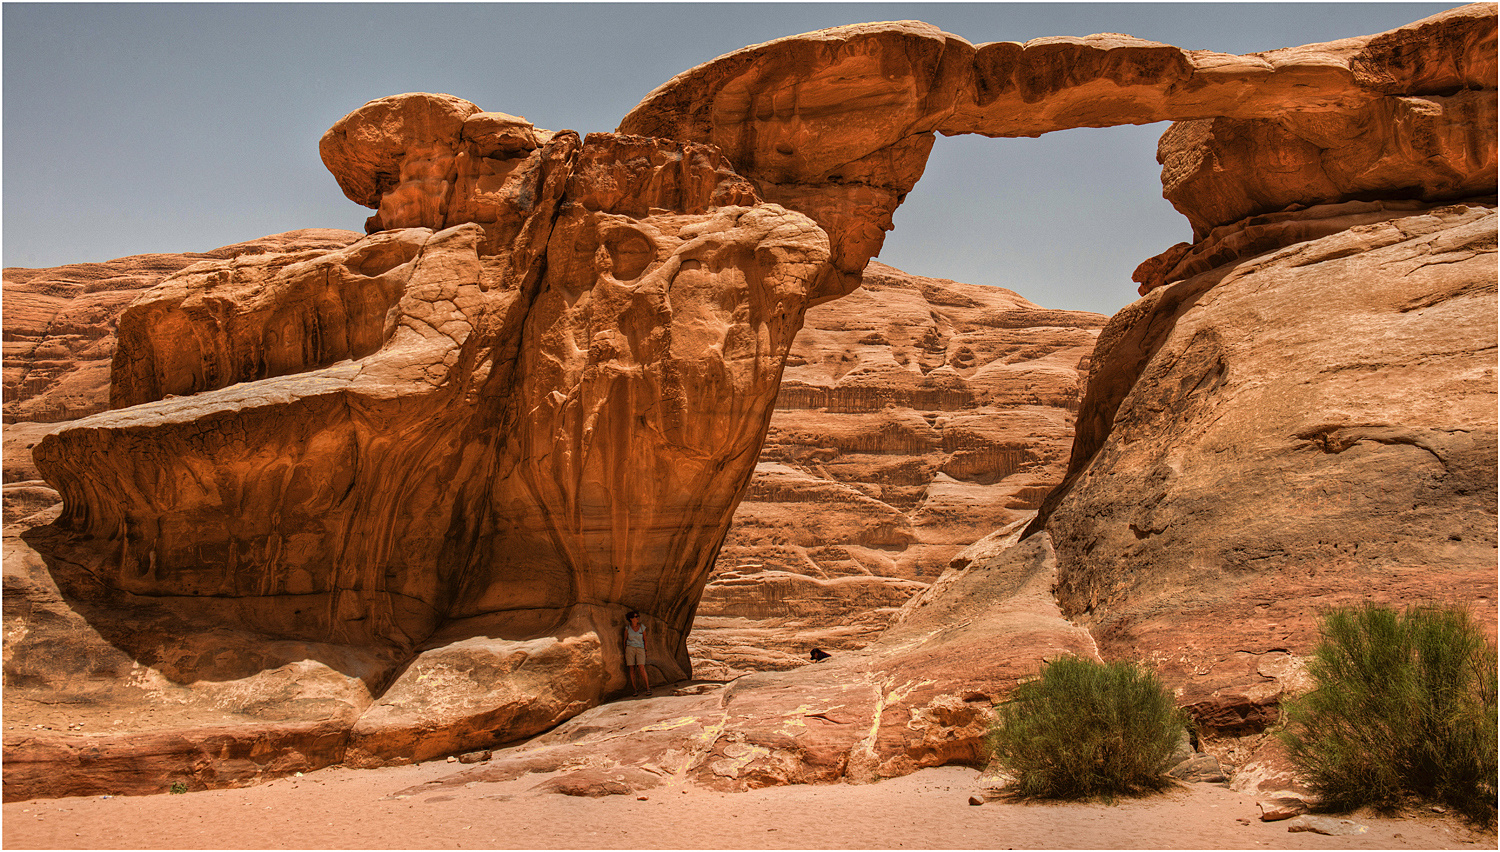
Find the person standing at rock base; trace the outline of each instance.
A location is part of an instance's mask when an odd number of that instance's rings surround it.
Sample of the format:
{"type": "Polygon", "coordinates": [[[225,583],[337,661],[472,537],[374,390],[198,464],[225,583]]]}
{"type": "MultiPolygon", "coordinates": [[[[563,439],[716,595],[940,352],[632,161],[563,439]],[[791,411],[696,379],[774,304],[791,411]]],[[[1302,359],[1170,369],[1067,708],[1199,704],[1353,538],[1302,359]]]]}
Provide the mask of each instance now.
{"type": "Polygon", "coordinates": [[[627,622],[624,629],[624,645],[626,670],[635,695],[652,694],[646,667],[645,627],[638,612],[633,611],[627,614],[627,622]],[[635,686],[638,671],[642,687],[635,686]]]}

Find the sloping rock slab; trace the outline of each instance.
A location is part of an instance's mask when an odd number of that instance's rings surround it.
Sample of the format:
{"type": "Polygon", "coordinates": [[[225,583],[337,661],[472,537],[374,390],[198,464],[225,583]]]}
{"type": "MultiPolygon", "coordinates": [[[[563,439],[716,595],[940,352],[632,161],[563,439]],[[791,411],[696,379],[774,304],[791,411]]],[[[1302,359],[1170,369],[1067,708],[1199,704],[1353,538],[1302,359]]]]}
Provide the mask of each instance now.
{"type": "Polygon", "coordinates": [[[626,795],[660,786],[663,782],[660,777],[648,771],[632,767],[622,767],[612,770],[584,769],[553,778],[538,785],[534,790],[566,795],[595,798],[613,795],[626,795]]]}
{"type": "Polygon", "coordinates": [[[1328,836],[1352,836],[1366,833],[1368,827],[1347,819],[1339,819],[1331,817],[1311,815],[1303,815],[1294,818],[1286,824],[1288,832],[1311,832],[1328,836]]]}
{"type": "Polygon", "coordinates": [[[174,789],[194,790],[247,786],[281,776],[334,765],[341,762],[348,730],[335,722],[266,724],[260,723],[99,735],[38,734],[7,738],[5,749],[4,801],[89,795],[140,795],[164,793],[174,789]]]}
{"type": "Polygon", "coordinates": [[[899,623],[871,647],[789,671],[751,674],[713,692],[617,702],[591,709],[528,743],[496,752],[489,762],[404,792],[412,796],[437,787],[514,779],[530,773],[564,773],[557,790],[578,789],[615,791],[606,781],[621,773],[629,777],[620,783],[639,789],[629,778],[674,778],[725,791],[792,783],[868,782],[944,764],[984,765],[982,745],[991,717],[991,706],[1022,678],[1036,674],[1044,660],[1066,654],[1096,657],[1089,634],[1064,620],[1049,596],[1056,566],[1045,533],[962,569],[949,570],[933,588],[908,604],[899,623]]]}
{"type": "Polygon", "coordinates": [[[1491,203],[1441,206],[1359,226],[1210,269],[1151,292],[1116,315],[1101,335],[1078,424],[1068,480],[1040,510],[1059,557],[1058,597],[1064,612],[1090,626],[1105,658],[1143,660],[1173,686],[1207,735],[1243,736],[1275,724],[1280,698],[1308,686],[1300,660],[1317,644],[1320,614],[1333,606],[1374,603],[1397,607],[1435,601],[1468,607],[1492,631],[1496,621],[1496,217],[1491,203]]]}

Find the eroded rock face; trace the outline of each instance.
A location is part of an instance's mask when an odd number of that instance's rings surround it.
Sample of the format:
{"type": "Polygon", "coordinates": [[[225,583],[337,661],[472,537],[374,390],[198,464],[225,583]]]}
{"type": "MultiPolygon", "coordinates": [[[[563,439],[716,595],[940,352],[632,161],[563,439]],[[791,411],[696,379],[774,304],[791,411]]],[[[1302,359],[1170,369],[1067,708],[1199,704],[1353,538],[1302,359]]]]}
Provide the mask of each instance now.
{"type": "MultiPolygon", "coordinates": [[[[335,250],[359,238],[354,232],[328,229],[304,229],[228,246],[204,253],[138,255],[99,263],[83,263],[45,269],[7,268],[4,272],[5,357],[4,410],[6,424],[22,422],[55,423],[96,413],[108,407],[109,370],[115,347],[115,322],[126,305],[163,279],[191,265],[206,261],[335,250]]],[[[29,454],[6,452],[7,480],[12,480],[12,464],[29,464],[29,454]]]]}
{"type": "Polygon", "coordinates": [[[1153,291],[1114,317],[1101,335],[1079,422],[1068,481],[1042,509],[1060,560],[1058,594],[1064,613],[1090,627],[1106,657],[1146,660],[1179,690],[1205,730],[1231,734],[1259,731],[1275,720],[1280,695],[1306,687],[1298,659],[1316,645],[1319,614],[1328,607],[1369,601],[1398,607],[1432,600],[1469,606],[1483,624],[1495,625],[1496,315],[1495,208],[1455,204],[1360,226],[1216,268],[1153,291]]]}
{"type": "Polygon", "coordinates": [[[1418,197],[1428,200],[1462,199],[1494,186],[1495,7],[1474,3],[1388,33],[1243,56],[1193,51],[1116,34],[975,45],[923,23],[901,22],[840,27],[748,47],[682,73],[646,97],[620,124],[621,132],[714,143],[766,199],[807,213],[829,233],[839,277],[814,295],[820,300],[850,292],[891,226],[890,214],[916,183],[936,135],[1030,136],[1075,127],[1201,120],[1211,124],[1181,129],[1164,145],[1168,196],[1193,223],[1196,235],[1259,212],[1333,200],[1418,197]]]}
{"type": "Polygon", "coordinates": [[[853,650],[876,638],[902,603],[939,577],[956,554],[995,525],[1026,516],[1063,476],[1077,398],[1102,315],[1043,309],[1007,290],[915,276],[872,262],[860,290],[836,303],[812,308],[793,346],[755,475],[700,604],[690,644],[698,676],[732,677],[747,670],[793,668],[807,661],[809,649],[853,650]]]}
{"type": "MultiPolygon", "coordinates": [[[[127,613],[140,594],[189,623],[202,620],[280,640],[376,650],[401,666],[360,676],[367,689],[341,760],[364,764],[414,759],[527,735],[575,714],[623,684],[616,636],[625,610],[639,609],[654,628],[652,661],[658,680],[684,678],[689,665],[684,639],[698,595],[753,464],[808,289],[828,269],[826,237],[805,217],[755,200],[711,150],[668,142],[558,133],[535,145],[496,149],[513,160],[492,197],[511,200],[510,215],[445,227],[383,230],[338,252],[276,255],[189,267],[142,296],[121,318],[113,411],[86,418],[40,442],[35,460],[66,502],[60,522],[29,539],[69,585],[103,584],[100,594],[127,613]]],[[[449,98],[407,96],[416,127],[442,126],[449,98]]],[[[17,648],[16,668],[40,649],[17,648]]]]}
{"type": "Polygon", "coordinates": [[[1241,120],[1226,118],[1175,123],[1160,140],[1158,160],[1163,163],[1164,195],[1193,223],[1195,239],[1205,238],[1214,227],[1289,208],[1358,199],[1412,199],[1429,202],[1494,194],[1496,183],[1496,101],[1494,88],[1485,90],[1463,89],[1451,95],[1389,96],[1348,113],[1293,113],[1275,120],[1241,120]]]}
{"type": "MultiPolygon", "coordinates": [[[[116,411],[94,414],[39,441],[34,460],[66,502],[58,521],[6,540],[7,702],[178,703],[206,727],[146,742],[142,765],[188,759],[194,784],[232,783],[332,761],[369,765],[484,747],[551,727],[623,685],[616,638],[624,609],[646,614],[658,680],[687,674],[686,632],[736,504],[747,487],[803,310],[852,291],[938,132],[1013,135],[1168,118],[1213,123],[1177,128],[1166,143],[1169,191],[1195,225],[1195,240],[1143,265],[1147,295],[1102,334],[1067,479],[1024,541],[980,548],[903,611],[878,648],[824,670],[842,673],[812,691],[802,671],[754,674],[724,696],[701,762],[679,764],[724,787],[889,775],[932,763],[974,760],[983,708],[1050,653],[1095,653],[1075,619],[1097,631],[1102,656],[1147,658],[1164,671],[1211,730],[1261,727],[1311,639],[1310,587],[1325,601],[1452,598],[1454,589],[1494,588],[1494,223],[1492,205],[1463,199],[1493,184],[1494,116],[1494,6],[1458,8],[1394,33],[1237,58],[1109,35],[977,46],[918,23],[852,26],[749,48],[683,74],[650,95],[611,136],[551,133],[449,96],[407,95],[375,101],[336,124],[321,150],[347,195],[376,209],[367,240],[316,253],[202,263],[160,283],[120,322],[116,411]],[[245,745],[256,728],[274,732],[267,750],[245,745]],[[1051,599],[1054,540],[1061,613],[1051,599]]],[[[49,765],[130,767],[117,750],[125,735],[33,735],[7,750],[7,794],[38,795],[49,765]]],[[[954,431],[953,472],[1014,471],[1005,453],[972,452],[954,431]]],[[[858,533],[878,545],[902,540],[896,523],[858,533]]],[[[924,434],[893,414],[891,436],[924,434]]],[[[939,382],[935,404],[959,392],[939,382]]]]}

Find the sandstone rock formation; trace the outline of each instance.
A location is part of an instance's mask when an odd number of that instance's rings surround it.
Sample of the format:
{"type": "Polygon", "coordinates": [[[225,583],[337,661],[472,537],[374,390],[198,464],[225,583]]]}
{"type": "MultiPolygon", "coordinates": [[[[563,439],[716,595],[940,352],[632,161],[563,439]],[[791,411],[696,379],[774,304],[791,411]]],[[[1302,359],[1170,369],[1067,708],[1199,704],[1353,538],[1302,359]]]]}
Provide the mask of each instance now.
{"type": "Polygon", "coordinates": [[[4,471],[6,524],[18,521],[57,502],[57,493],[42,481],[30,454],[35,444],[61,424],[109,408],[110,364],[115,352],[117,317],[132,300],[167,276],[196,263],[233,258],[337,249],[360,237],[355,232],[326,229],[304,229],[227,246],[204,253],[138,255],[100,263],[83,263],[45,269],[7,268],[4,273],[4,471]]]}
{"type": "MultiPolygon", "coordinates": [[[[1040,309],[1010,291],[918,277],[872,262],[861,290],[835,305],[813,308],[795,343],[749,497],[741,506],[694,624],[690,647],[697,674],[733,675],[737,666],[784,668],[801,665],[812,646],[843,650],[863,645],[884,629],[895,609],[938,576],[953,555],[998,521],[1015,520],[1061,479],[1088,353],[1104,316],[1040,309]],[[871,523],[896,524],[896,546],[882,549],[867,534],[871,523]]],[[[238,275],[255,275],[280,254],[344,247],[359,237],[350,232],[306,232],[276,236],[200,254],[152,256],[45,270],[8,270],[18,283],[14,303],[24,309],[33,282],[84,288],[112,269],[111,281],[142,285],[123,292],[131,299],[180,269],[204,260],[240,256],[238,275]],[[302,250],[293,240],[325,239],[302,250]]],[[[6,511],[8,524],[53,506],[61,497],[36,474],[29,450],[60,423],[7,423],[6,511]]],[[[148,357],[122,364],[121,376],[136,384],[151,381],[151,353],[157,340],[165,357],[182,357],[174,312],[187,300],[176,282],[126,323],[148,357]]],[[[294,304],[274,306],[266,295],[252,316],[277,315],[282,323],[319,329],[318,341],[330,340],[329,321],[307,322],[305,311],[321,302],[300,292],[294,304]]],[[[52,413],[70,420],[108,408],[109,385],[96,381],[80,388],[52,413]]],[[[113,354],[116,318],[125,305],[94,305],[96,347],[113,354]]],[[[70,379],[45,373],[45,363],[29,371],[39,399],[53,394],[70,379]]],[[[33,350],[55,345],[50,338],[27,346],[8,362],[19,375],[33,350]]],[[[48,321],[17,308],[18,337],[48,321]]],[[[225,327],[207,360],[227,366],[225,327]]],[[[178,374],[185,394],[195,372],[178,374]]],[[[71,325],[55,323],[51,335],[62,336],[71,325]]],[[[299,340],[298,335],[274,333],[277,340],[299,340]]]]}
{"type": "MultiPolygon", "coordinates": [[[[1256,731],[1296,679],[1318,607],[1339,600],[1464,599],[1493,616],[1494,560],[1495,8],[1457,8],[1391,33],[1244,57],[1189,51],[1115,35],[976,46],[919,23],[850,26],[748,48],[685,73],[649,95],[612,134],[551,133],[446,95],[403,95],[371,102],[331,128],[321,152],[348,196],[375,209],[366,239],[326,251],[212,261],[184,269],[141,296],[120,320],[110,397],[117,406],[49,434],[35,446],[36,467],[65,500],[57,521],[6,539],[6,705],[121,707],[130,734],[31,733],[7,738],[7,796],[100,790],[133,776],[210,786],[325,764],[416,760],[527,736],[580,713],[623,684],[615,637],[624,609],[640,609],[654,628],[657,677],[688,674],[687,631],[734,511],[749,484],[803,311],[853,290],[938,134],[1032,135],[1069,127],[1182,119],[1160,146],[1168,195],[1194,224],[1194,240],[1145,263],[1137,275],[1147,293],[1100,334],[1066,480],[1031,524],[962,556],[869,650],[794,672],[754,673],[720,697],[701,757],[677,766],[723,786],[882,776],[929,763],[974,760],[984,707],[1052,653],[1093,653],[1092,628],[1102,657],[1144,657],[1158,666],[1211,733],[1256,731]],[[179,705],[164,733],[149,711],[164,700],[179,705]]],[[[954,470],[1011,470],[1004,454],[968,456],[955,428],[954,470]]],[[[879,524],[862,534],[866,557],[893,539],[879,524]]]]}
{"type": "MultiPolygon", "coordinates": [[[[1195,239],[1141,265],[1142,292],[1196,275],[1211,279],[1236,263],[1306,241],[1346,234],[1345,253],[1387,245],[1388,235],[1366,243],[1364,234],[1382,223],[1427,220],[1435,203],[1468,199],[1492,206],[1495,189],[1495,8],[1480,3],[1446,12],[1389,33],[1244,57],[1190,51],[1112,35],[978,46],[920,24],[861,25],[781,40],[743,50],[679,75],[649,96],[621,123],[621,131],[656,133],[717,143],[764,195],[806,211],[828,231],[841,273],[862,267],[895,205],[910,190],[934,134],[1034,135],[1062,127],[1178,119],[1159,145],[1165,195],[1193,223],[1195,239]],[[853,127],[852,133],[820,132],[832,126],[853,127]]],[[[1166,316],[1137,305],[1125,313],[1143,328],[1118,352],[1102,345],[1094,362],[1092,435],[1080,433],[1073,457],[1075,473],[1101,441],[1143,358],[1163,339],[1166,316]]],[[[1237,708],[1228,715],[1264,713],[1245,706],[1243,692],[1261,709],[1298,682],[1291,648],[1305,652],[1312,638],[1305,632],[1252,665],[1241,652],[1235,688],[1189,703],[1214,722],[1216,702],[1237,708]]],[[[1494,492],[1493,481],[1476,481],[1493,422],[1493,372],[1454,393],[1480,437],[1458,485],[1471,512],[1494,492]]],[[[1092,506],[1050,516],[1065,566],[1076,538],[1100,523],[1092,506]],[[1066,517],[1078,528],[1060,532],[1066,517]]],[[[1090,588],[1112,572],[1153,574],[1132,564],[1122,548],[1079,564],[1077,582],[1090,588]]],[[[1489,351],[1494,333],[1471,322],[1494,311],[1484,295],[1470,310],[1464,345],[1471,354],[1489,351]]],[[[1169,419],[1153,425],[1168,472],[1177,472],[1181,424],[1169,419]]],[[[1493,576],[1493,532],[1461,559],[1458,571],[1493,576]]],[[[1134,514],[1141,486],[1101,487],[1099,499],[1134,514]]],[[[1459,289],[1484,294],[1492,288],[1482,266],[1453,271],[1459,289]]],[[[1451,576],[1431,583],[1430,596],[1464,595],[1451,576]]],[[[1263,727],[1262,719],[1223,720],[1223,731],[1263,727]]],[[[1151,612],[1176,614],[1184,604],[1158,600],[1152,591],[1151,612]]],[[[1442,299],[1411,280],[1412,304],[1442,299]]],[[[1292,621],[1310,626],[1317,606],[1303,604],[1292,621]]],[[[1132,541],[1157,535],[1154,526],[1128,527],[1132,541]]],[[[1322,396],[1346,391],[1322,390],[1298,403],[1313,412],[1322,396]]],[[[1275,313],[1244,318],[1258,328],[1280,318],[1275,313]]],[[[1326,317],[1323,331],[1335,335],[1339,322],[1359,320],[1326,317]]],[[[1204,569],[1195,550],[1173,558],[1204,569]]],[[[1362,526],[1333,526],[1346,542],[1362,526]]],[[[1069,611],[1081,614],[1096,603],[1091,596],[1069,611]]],[[[1409,513],[1412,506],[1395,504],[1388,513],[1409,513]]],[[[1142,591],[1115,591],[1119,597],[1142,597],[1142,591]]],[[[1188,540],[1198,525],[1181,525],[1188,540]]]]}
{"type": "Polygon", "coordinates": [[[496,752],[491,761],[409,791],[516,778],[529,774],[563,772],[542,789],[578,795],[628,794],[658,786],[666,779],[685,778],[714,789],[740,790],[785,783],[868,782],[942,764],[984,765],[983,745],[992,703],[1037,669],[1042,660],[1065,654],[1096,656],[1090,635],[1062,618],[1050,591],[1056,567],[1046,534],[987,555],[976,553],[964,569],[947,572],[934,588],[909,601],[890,630],[870,647],[791,671],[750,673],[722,687],[681,690],[674,696],[615,703],[596,708],[519,747],[496,752]]]}
{"type": "MultiPolygon", "coordinates": [[[[46,269],[6,268],[4,275],[4,423],[26,422],[49,423],[75,419],[108,408],[109,365],[115,349],[115,323],[124,306],[165,277],[199,262],[343,248],[360,236],[354,232],[326,229],[304,229],[223,247],[206,253],[138,255],[100,263],[82,263],[46,269]]],[[[29,454],[6,452],[7,481],[11,480],[9,464],[29,464],[29,454]]]]}
{"type": "Polygon", "coordinates": [[[840,651],[858,648],[875,638],[906,599],[935,580],[958,552],[993,527],[1028,516],[1063,475],[1081,383],[1102,315],[1042,309],[1007,290],[918,277],[871,262],[860,290],[832,304],[812,308],[792,348],[760,462],[700,604],[689,643],[696,675],[726,678],[754,669],[785,669],[803,665],[812,647],[840,651]]]}
{"type": "MultiPolygon", "coordinates": [[[[821,458],[811,470],[840,472],[855,485],[879,496],[877,475],[893,464],[937,484],[909,486],[905,501],[915,513],[918,534],[934,531],[946,541],[911,542],[903,571],[923,581],[869,573],[852,589],[810,578],[806,581],[844,593],[816,610],[806,602],[781,600],[802,620],[826,624],[821,644],[838,651],[863,644],[886,626],[897,607],[941,573],[958,547],[1001,514],[1015,516],[1061,476],[1079,382],[1078,361],[1089,348],[1103,317],[1039,309],[1009,291],[918,278],[875,264],[866,290],[852,297],[865,320],[830,307],[814,309],[805,342],[792,348],[789,388],[820,395],[781,409],[772,422],[793,418],[786,431],[813,443],[842,419],[879,416],[893,400],[938,438],[928,447],[870,445],[865,453],[821,458]],[[988,485],[995,472],[981,469],[989,455],[1016,469],[988,485]],[[925,379],[897,382],[900,359],[925,379]],[[851,635],[833,625],[849,619],[863,626],[851,635]],[[863,611],[875,599],[888,601],[885,609],[863,611]],[[892,449],[914,455],[887,458],[892,449]]],[[[196,786],[244,783],[269,774],[311,769],[347,759],[350,726],[373,726],[372,693],[358,681],[381,679],[397,660],[328,644],[258,641],[221,629],[145,669],[111,643],[123,644],[146,659],[169,643],[164,636],[197,632],[178,612],[107,599],[85,612],[96,623],[110,623],[109,611],[128,610],[132,624],[102,642],[88,621],[72,613],[82,601],[64,597],[24,540],[8,539],[8,622],[33,624],[67,612],[61,629],[32,631],[50,654],[93,661],[73,668],[68,694],[83,695],[108,714],[73,709],[80,731],[11,733],[10,790],[63,795],[103,790],[153,792],[178,781],[196,786]],[[196,668],[192,656],[207,653],[238,662],[193,684],[176,683],[196,668]],[[129,728],[127,740],[113,735],[117,718],[129,728]],[[73,766],[59,784],[58,765],[73,766]],[[328,717],[309,722],[310,709],[328,717]]],[[[724,642],[751,632],[756,648],[781,668],[802,663],[805,632],[759,621],[748,629],[743,608],[728,627],[711,627],[714,616],[697,619],[692,647],[722,656],[693,662],[711,676],[719,659],[745,664],[724,642]]],[[[57,696],[56,662],[22,653],[7,658],[12,718],[49,718],[27,699],[57,696]]],[[[765,570],[734,583],[709,585],[704,613],[753,606],[781,571],[765,570]]],[[[817,490],[798,493],[796,507],[819,506],[818,513],[797,518],[809,535],[829,530],[838,504],[817,490]]],[[[968,721],[954,753],[974,763],[986,698],[975,697],[962,713],[968,721]]],[[[6,506],[49,507],[58,497],[48,486],[7,481],[6,506]],[[34,506],[17,496],[32,486],[41,492],[34,506]]],[[[468,665],[482,669],[487,648],[449,650],[449,668],[426,667],[416,675],[446,677],[468,665]]],[[[765,455],[806,467],[817,446],[774,437],[765,455]]],[[[181,306],[183,282],[174,279],[142,304],[160,318],[162,301],[181,306]]],[[[750,552],[761,531],[731,533],[730,557],[750,552]]],[[[258,256],[244,260],[237,275],[263,275],[278,259],[258,256]]],[[[381,698],[435,703],[445,691],[406,691],[381,698]]],[[[587,674],[562,668],[546,671],[553,683],[588,678],[587,674]]],[[[816,547],[824,572],[838,572],[842,559],[816,547]]],[[[306,298],[272,315],[296,319],[298,305],[327,303],[306,298]]],[[[794,761],[781,780],[811,778],[794,761]]],[[[764,703],[742,687],[736,694],[741,705],[764,703]]],[[[776,719],[796,709],[774,706],[764,712],[776,719]]],[[[780,463],[762,462],[757,475],[763,479],[780,463]]],[[[862,705],[875,693],[874,685],[858,688],[862,705]]],[[[823,484],[848,492],[836,473],[823,484]]],[[[534,655],[526,665],[544,669],[551,664],[534,655]]],[[[158,323],[126,323],[146,334],[158,323]]],[[[862,539],[851,533],[850,547],[865,551],[862,539]]],[[[775,504],[757,510],[775,521],[775,504]]],[[[845,752],[858,743],[835,740],[845,752]]],[[[844,736],[865,725],[844,725],[844,736]]],[[[532,706],[548,706],[538,693],[532,706]]],[[[109,389],[94,390],[101,403],[109,389]]]]}
{"type": "Polygon", "coordinates": [[[766,199],[806,213],[828,232],[840,278],[813,295],[818,301],[856,288],[865,263],[879,251],[892,212],[916,184],[936,135],[1036,136],[1054,130],[1174,120],[1210,122],[1173,130],[1191,146],[1223,136],[1223,143],[1168,163],[1168,195],[1199,231],[1286,206],[1346,199],[1419,197],[1433,202],[1493,193],[1496,57],[1495,6],[1475,3],[1436,15],[1388,33],[1242,56],[1183,49],[1117,34],[975,45],[918,21],[846,26],[748,47],[682,73],[650,94],[620,123],[619,132],[713,143],[766,199]]]}
{"type": "MultiPolygon", "coordinates": [[[[38,466],[65,499],[58,523],[27,535],[31,549],[17,549],[17,586],[95,605],[96,630],[170,683],[166,690],[206,699],[205,679],[235,681],[237,696],[218,705],[253,719],[269,670],[313,659],[347,734],[337,758],[349,763],[409,760],[527,735],[575,714],[622,684],[615,638],[625,609],[640,609],[655,627],[652,664],[667,681],[687,676],[684,635],[734,506],[747,484],[809,285],[827,270],[827,240],[804,216],[756,201],[717,155],[699,145],[564,132],[531,147],[496,147],[477,134],[454,156],[480,160],[475,220],[451,226],[410,213],[429,226],[383,230],[340,251],[277,254],[191,266],[142,295],[121,318],[111,397],[118,411],[94,415],[44,438],[34,451],[38,466]],[[229,632],[212,676],[185,661],[201,653],[194,624],[229,632]],[[136,624],[170,620],[175,629],[141,635],[136,624]]],[[[380,123],[389,109],[419,125],[454,99],[417,95],[374,103],[329,131],[380,123]]],[[[45,636],[8,650],[11,672],[50,690],[45,636]]]]}
{"type": "Polygon", "coordinates": [[[1301,686],[1297,659],[1315,644],[1318,613],[1329,606],[1371,601],[1398,606],[1431,600],[1464,604],[1492,628],[1495,620],[1496,488],[1496,220],[1493,206],[1455,205],[1418,211],[1227,264],[1151,292],[1113,318],[1099,339],[1066,484],[1050,497],[1035,525],[1051,533],[1060,565],[1058,597],[1065,613],[1091,628],[1105,656],[1145,659],[1174,684],[1203,727],[1229,733],[1258,731],[1274,720],[1278,697],[1301,686]]]}

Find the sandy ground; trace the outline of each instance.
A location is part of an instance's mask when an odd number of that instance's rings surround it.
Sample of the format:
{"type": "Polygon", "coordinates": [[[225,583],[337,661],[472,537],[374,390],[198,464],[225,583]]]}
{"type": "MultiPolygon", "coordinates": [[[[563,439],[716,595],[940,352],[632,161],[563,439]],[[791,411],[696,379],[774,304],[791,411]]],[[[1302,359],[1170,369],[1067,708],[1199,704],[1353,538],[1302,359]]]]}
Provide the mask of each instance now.
{"type": "Polygon", "coordinates": [[[740,793],[716,793],[678,782],[637,795],[591,799],[531,792],[546,776],[530,776],[514,781],[432,789],[397,799],[404,789],[454,773],[456,765],[436,762],[416,766],[368,770],[329,769],[249,788],[139,797],[92,797],[4,804],[3,842],[6,849],[339,849],[565,848],[786,849],[858,848],[999,849],[1011,848],[1296,849],[1495,848],[1495,835],[1472,831],[1456,820],[1435,818],[1389,819],[1355,815],[1369,831],[1349,838],[1287,832],[1286,823],[1261,823],[1253,798],[1213,785],[1192,785],[1155,798],[1107,804],[967,804],[978,777],[974,770],[953,767],[932,769],[877,784],[779,787],[740,793]]]}

